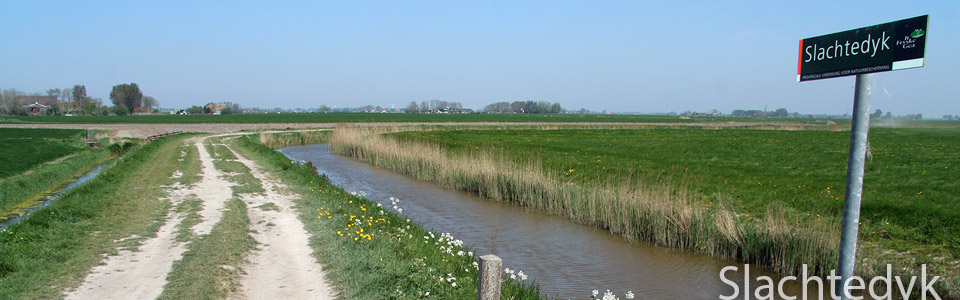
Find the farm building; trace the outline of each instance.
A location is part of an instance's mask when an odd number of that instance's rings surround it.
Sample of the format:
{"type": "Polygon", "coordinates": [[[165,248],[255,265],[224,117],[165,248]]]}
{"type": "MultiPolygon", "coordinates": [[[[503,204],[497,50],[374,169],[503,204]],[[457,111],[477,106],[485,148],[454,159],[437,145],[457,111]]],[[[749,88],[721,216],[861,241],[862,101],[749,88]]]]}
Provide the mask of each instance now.
{"type": "Polygon", "coordinates": [[[17,96],[15,99],[16,103],[20,103],[23,104],[27,111],[31,114],[42,114],[46,113],[49,109],[57,109],[59,104],[57,97],[53,96],[17,96]]]}

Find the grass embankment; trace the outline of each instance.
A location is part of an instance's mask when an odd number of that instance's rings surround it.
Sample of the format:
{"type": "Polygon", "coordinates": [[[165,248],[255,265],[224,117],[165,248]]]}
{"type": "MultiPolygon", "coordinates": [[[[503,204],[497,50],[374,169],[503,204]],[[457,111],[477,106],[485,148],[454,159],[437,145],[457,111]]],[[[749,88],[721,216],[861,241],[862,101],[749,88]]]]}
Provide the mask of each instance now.
{"type": "MultiPolygon", "coordinates": [[[[433,142],[423,142],[408,138],[398,141],[355,129],[339,129],[330,137],[334,151],[447,187],[479,193],[484,196],[538,208],[584,223],[596,225],[631,239],[637,238],[658,244],[682,248],[767,266],[785,274],[795,274],[804,263],[820,272],[836,268],[837,219],[820,217],[813,221],[786,203],[766,203],[757,215],[744,214],[735,209],[745,206],[738,200],[723,193],[707,194],[692,188],[703,180],[696,170],[718,163],[724,170],[724,160],[729,159],[747,168],[732,172],[751,177],[764,167],[779,168],[783,158],[757,161],[749,156],[765,157],[766,153],[755,153],[748,147],[724,149],[687,137],[678,137],[670,144],[665,137],[630,140],[629,130],[605,134],[603,130],[582,131],[577,135],[568,138],[569,131],[486,132],[482,131],[403,133],[407,136],[434,137],[433,142]],[[662,169],[650,168],[645,164],[629,164],[630,160],[597,153],[582,153],[583,149],[600,150],[667,163],[696,156],[689,152],[708,152],[712,154],[704,160],[691,159],[691,163],[662,169]],[[485,138],[523,141],[518,143],[484,144],[485,138]],[[459,149],[451,152],[436,143],[440,140],[459,149]],[[578,157],[580,165],[570,165],[564,157],[578,157]],[[747,153],[726,159],[727,152],[747,153]]],[[[717,132],[721,134],[755,132],[761,135],[812,134],[806,132],[683,129],[670,129],[679,132],[717,132]]],[[[872,276],[887,261],[865,260],[857,273],[863,276],[872,276]]],[[[937,289],[956,294],[955,278],[949,278],[937,289]]],[[[861,257],[878,258],[878,247],[861,247],[861,257]]],[[[951,276],[955,269],[941,261],[938,275],[951,276]]],[[[911,263],[903,273],[920,272],[911,263]]],[[[791,154],[780,148],[774,156],[791,154]]],[[[738,178],[727,176],[724,185],[738,178]]],[[[786,176],[799,176],[778,168],[786,176]]],[[[639,134],[658,131],[632,130],[639,134]]],[[[796,146],[810,147],[809,141],[796,146]]],[[[834,151],[843,151],[844,142],[834,151]]],[[[761,184],[771,178],[761,177],[761,184]]],[[[758,140],[774,143],[767,138],[758,140]]],[[[784,202],[797,200],[789,197],[784,202]]]]}
{"type": "Polygon", "coordinates": [[[30,129],[9,128],[0,130],[0,152],[0,180],[11,176],[18,175],[41,164],[84,150],[78,141],[82,136],[84,130],[44,129],[30,129]]]}
{"type": "MultiPolygon", "coordinates": [[[[319,262],[324,265],[328,280],[336,287],[341,297],[348,299],[471,299],[476,297],[476,285],[477,271],[474,266],[475,258],[452,237],[429,232],[392,211],[385,209],[362,197],[350,194],[332,185],[317,174],[311,166],[294,163],[281,154],[264,146],[254,137],[244,137],[233,141],[240,154],[257,161],[268,171],[278,177],[291,191],[302,196],[296,202],[300,217],[311,236],[310,243],[319,262]]],[[[539,299],[538,291],[534,286],[507,280],[503,284],[503,299],[539,299]]]]}
{"type": "Polygon", "coordinates": [[[179,180],[170,177],[175,170],[182,169],[186,161],[174,163],[179,156],[181,136],[167,138],[133,149],[94,179],[81,186],[66,193],[50,206],[38,211],[30,217],[0,233],[0,299],[22,299],[59,298],[64,289],[77,286],[88,270],[102,262],[103,254],[115,254],[119,247],[135,245],[139,239],[122,239],[136,235],[142,238],[154,235],[166,213],[170,203],[161,199],[165,194],[163,185],[171,184],[179,180]]]}
{"type": "Polygon", "coordinates": [[[81,176],[93,167],[103,162],[111,156],[110,152],[102,149],[89,149],[54,164],[46,164],[35,167],[31,173],[10,177],[0,182],[0,221],[17,215],[24,210],[41,202],[48,193],[60,187],[81,176]]]}
{"type": "Polygon", "coordinates": [[[16,216],[24,211],[41,203],[49,193],[57,190],[85,173],[96,165],[105,162],[110,156],[110,151],[83,147],[83,130],[43,129],[5,129],[0,131],[0,163],[0,196],[0,221],[16,216]]]}

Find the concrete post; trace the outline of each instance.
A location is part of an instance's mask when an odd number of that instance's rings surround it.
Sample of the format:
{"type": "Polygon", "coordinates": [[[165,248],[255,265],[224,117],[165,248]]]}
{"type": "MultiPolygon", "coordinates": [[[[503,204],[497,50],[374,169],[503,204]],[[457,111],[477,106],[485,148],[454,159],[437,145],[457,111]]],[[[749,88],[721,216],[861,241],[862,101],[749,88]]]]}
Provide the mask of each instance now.
{"type": "Polygon", "coordinates": [[[481,256],[479,258],[478,291],[477,300],[499,300],[501,292],[502,259],[493,254],[481,256]]]}

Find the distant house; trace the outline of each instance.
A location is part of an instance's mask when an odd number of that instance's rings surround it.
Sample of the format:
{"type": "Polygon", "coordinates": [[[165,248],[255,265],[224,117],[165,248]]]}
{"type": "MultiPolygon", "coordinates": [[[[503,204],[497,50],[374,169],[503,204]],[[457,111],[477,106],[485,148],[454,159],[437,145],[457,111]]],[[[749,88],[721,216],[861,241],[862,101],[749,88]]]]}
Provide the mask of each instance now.
{"type": "Polygon", "coordinates": [[[701,116],[712,117],[720,115],[720,114],[717,110],[713,109],[712,109],[705,112],[696,112],[691,115],[696,116],[701,116]]]}
{"type": "Polygon", "coordinates": [[[20,103],[26,105],[24,106],[30,114],[44,114],[49,110],[58,108],[59,104],[59,100],[54,96],[16,96],[15,99],[16,103],[20,103]]]}

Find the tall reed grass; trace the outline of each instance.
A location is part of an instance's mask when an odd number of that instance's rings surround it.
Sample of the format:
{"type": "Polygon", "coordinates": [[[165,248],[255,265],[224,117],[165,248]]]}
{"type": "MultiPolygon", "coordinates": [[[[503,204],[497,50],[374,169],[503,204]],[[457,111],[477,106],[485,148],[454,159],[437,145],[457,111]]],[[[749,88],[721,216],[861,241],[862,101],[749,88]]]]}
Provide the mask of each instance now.
{"type": "Polygon", "coordinates": [[[260,143],[272,149],[284,148],[286,147],[322,143],[326,142],[330,134],[330,130],[297,130],[299,131],[281,132],[260,132],[258,135],[260,143]]]}
{"type": "MultiPolygon", "coordinates": [[[[835,222],[802,223],[772,209],[763,217],[739,215],[722,207],[709,208],[694,204],[693,196],[679,184],[648,182],[629,178],[577,184],[565,182],[558,175],[546,171],[534,160],[523,163],[500,154],[480,150],[451,154],[438,145],[398,140],[382,136],[384,129],[352,128],[340,126],[329,137],[331,149],[337,153],[449,188],[473,192],[482,196],[543,210],[585,224],[595,225],[631,240],[641,240],[656,244],[695,251],[719,257],[739,260],[745,263],[764,265],[784,274],[796,274],[805,264],[820,275],[836,267],[838,237],[835,222]]],[[[876,270],[875,265],[862,267],[860,276],[869,276],[876,270]]]]}

